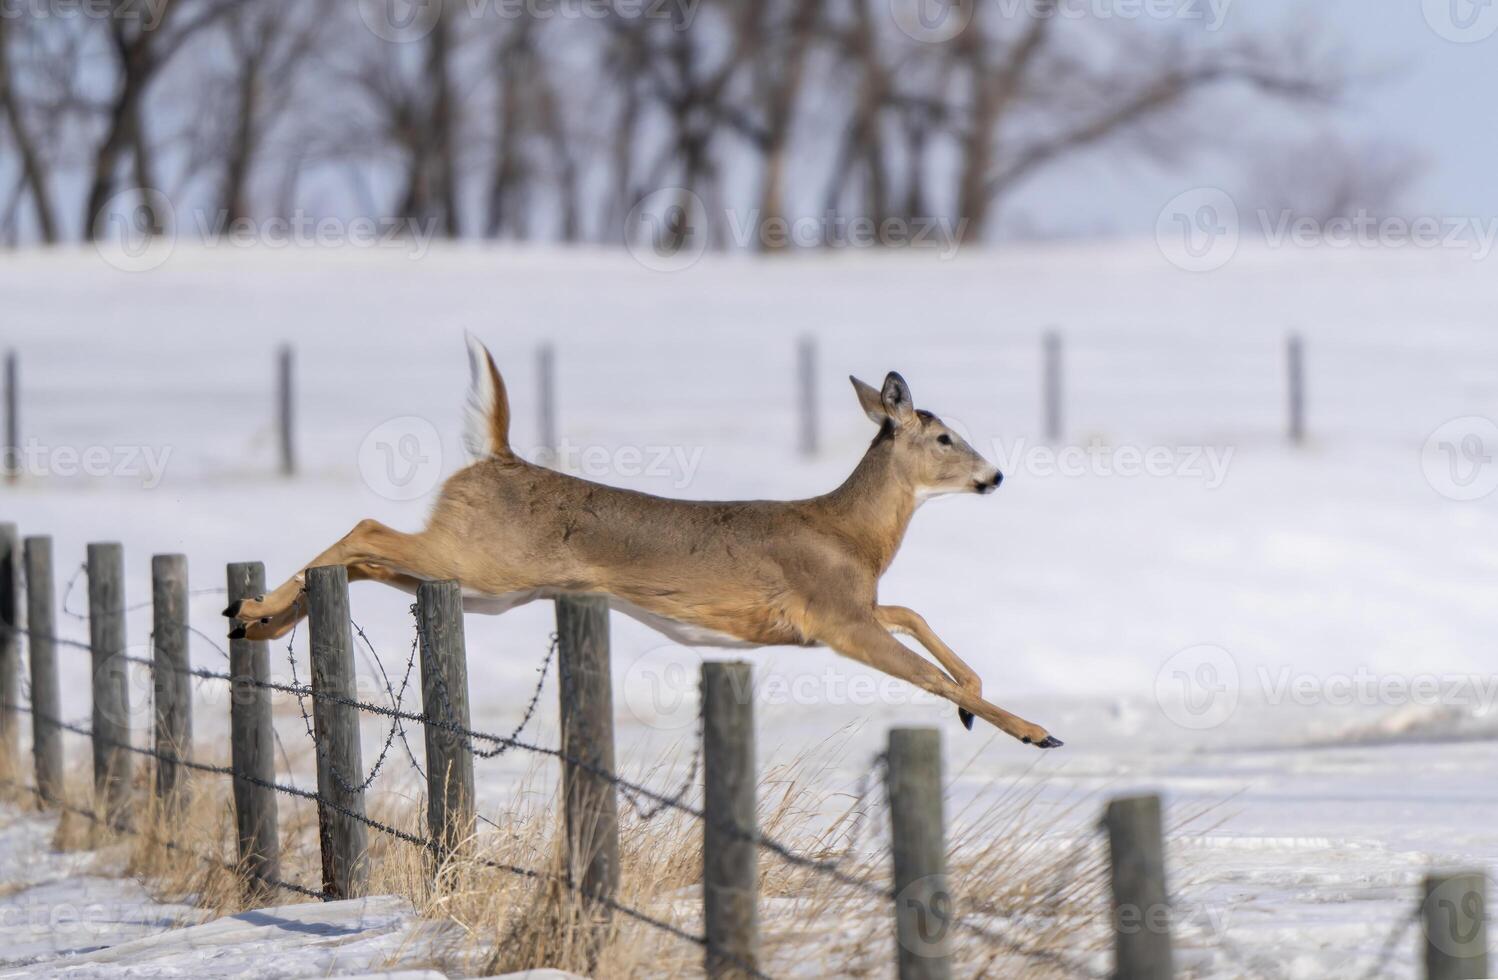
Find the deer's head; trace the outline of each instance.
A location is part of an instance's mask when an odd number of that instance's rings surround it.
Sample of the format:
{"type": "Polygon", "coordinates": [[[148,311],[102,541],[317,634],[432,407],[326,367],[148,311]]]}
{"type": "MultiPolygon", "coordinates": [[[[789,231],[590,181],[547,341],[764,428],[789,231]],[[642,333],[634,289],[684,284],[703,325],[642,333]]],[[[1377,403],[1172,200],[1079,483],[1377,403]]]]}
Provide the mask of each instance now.
{"type": "Polygon", "coordinates": [[[869,418],[881,426],[880,440],[889,440],[891,456],[896,473],[912,488],[918,499],[953,493],[990,493],[999,487],[1003,474],[971,447],[963,438],[930,412],[915,409],[908,385],[898,373],[891,372],[886,378],[881,391],[855,378],[850,378],[862,407],[869,418]]]}

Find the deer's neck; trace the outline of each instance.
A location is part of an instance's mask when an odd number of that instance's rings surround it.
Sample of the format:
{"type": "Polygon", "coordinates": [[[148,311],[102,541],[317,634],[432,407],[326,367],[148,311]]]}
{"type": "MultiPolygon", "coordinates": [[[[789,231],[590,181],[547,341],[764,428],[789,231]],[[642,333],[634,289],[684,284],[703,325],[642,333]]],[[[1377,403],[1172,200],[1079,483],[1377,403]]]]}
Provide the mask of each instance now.
{"type": "Polygon", "coordinates": [[[890,439],[882,438],[875,441],[851,475],[842,485],[821,500],[832,526],[854,546],[860,558],[865,560],[879,576],[889,567],[901,543],[917,504],[914,489],[895,469],[890,439]]]}

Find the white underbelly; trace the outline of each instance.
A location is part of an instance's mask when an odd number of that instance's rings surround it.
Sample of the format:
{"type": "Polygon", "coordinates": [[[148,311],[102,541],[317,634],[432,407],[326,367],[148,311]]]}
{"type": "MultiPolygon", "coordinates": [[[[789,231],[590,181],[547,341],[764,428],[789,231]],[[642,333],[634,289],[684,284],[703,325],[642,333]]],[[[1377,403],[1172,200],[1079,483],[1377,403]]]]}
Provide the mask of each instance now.
{"type": "MultiPolygon", "coordinates": [[[[655,630],[678,644],[691,647],[751,648],[763,645],[744,641],[726,633],[678,621],[653,613],[625,600],[612,596],[606,596],[612,610],[628,616],[655,630]]],[[[497,615],[539,599],[554,598],[563,593],[559,590],[549,589],[526,590],[497,595],[491,595],[463,589],[463,607],[466,612],[488,615],[497,615]]]]}

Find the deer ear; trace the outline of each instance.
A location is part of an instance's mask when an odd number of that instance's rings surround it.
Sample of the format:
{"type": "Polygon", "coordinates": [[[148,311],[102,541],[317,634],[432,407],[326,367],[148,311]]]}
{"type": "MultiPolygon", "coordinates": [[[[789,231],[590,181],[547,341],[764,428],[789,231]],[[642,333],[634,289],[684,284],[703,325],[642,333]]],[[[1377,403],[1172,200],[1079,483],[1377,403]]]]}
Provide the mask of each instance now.
{"type": "Polygon", "coordinates": [[[881,393],[876,389],[851,375],[849,379],[854,388],[861,406],[869,418],[877,424],[881,425],[886,421],[887,417],[883,404],[881,393]]]}
{"type": "Polygon", "coordinates": [[[913,400],[908,386],[904,379],[896,372],[890,372],[886,378],[881,395],[881,400],[885,414],[897,425],[905,425],[915,418],[913,400]]]}

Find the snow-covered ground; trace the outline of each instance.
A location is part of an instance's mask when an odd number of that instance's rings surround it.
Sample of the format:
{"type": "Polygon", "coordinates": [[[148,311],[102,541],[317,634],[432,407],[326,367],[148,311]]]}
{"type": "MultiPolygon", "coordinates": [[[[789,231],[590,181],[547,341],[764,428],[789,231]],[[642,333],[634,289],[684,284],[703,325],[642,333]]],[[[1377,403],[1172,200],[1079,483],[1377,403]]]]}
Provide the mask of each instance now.
{"type": "MultiPolygon", "coordinates": [[[[1067,847],[1111,793],[1161,787],[1177,815],[1207,810],[1174,845],[1177,891],[1193,914],[1183,961],[1212,976],[1354,977],[1373,966],[1428,866],[1498,864],[1497,789],[1493,579],[1498,570],[1498,496],[1463,500],[1498,482],[1491,418],[1498,414],[1498,279],[1490,263],[1439,251],[1245,251],[1219,272],[1194,276],[1171,267],[1151,245],[1038,246],[937,261],[890,255],[705,259],[684,273],[650,272],[623,254],[452,248],[413,261],[400,252],[309,253],[180,248],[159,270],[127,275],[87,251],[9,255],[0,264],[4,342],[21,353],[23,429],[38,474],[0,492],[0,518],[54,537],[60,576],[77,567],[89,540],[124,541],[130,601],[148,599],[151,553],[188,553],[196,588],[219,585],[225,561],[263,560],[278,579],[367,516],[404,528],[419,526],[440,476],[459,467],[465,327],[489,342],[510,385],[518,447],[537,441],[535,347],[554,342],[565,465],[596,480],[699,499],[807,495],[835,486],[873,435],[843,378],[901,370],[919,403],[956,424],[1009,475],[997,496],[938,501],[921,510],[882,591],[885,600],[915,607],[982,675],[991,700],[1047,726],[1068,744],[1048,755],[957,723],[953,712],[819,650],[756,651],[762,762],[827,755],[826,792],[852,786],[893,722],[942,725],[956,802],[999,780],[1042,788],[1035,816],[1067,847]],[[297,349],[300,478],[275,477],[272,364],[278,343],[297,349]],[[1066,441],[1090,451],[1047,446],[1041,431],[1041,334],[1053,327],[1066,339],[1066,441]],[[817,337],[823,450],[811,461],[796,454],[796,337],[817,337]],[[1310,437],[1304,447],[1285,444],[1285,336],[1305,336],[1310,437]],[[88,447],[108,477],[76,474],[88,447]]],[[[640,765],[689,743],[698,653],[616,616],[613,650],[621,757],[640,765]]],[[[527,699],[552,621],[541,603],[497,619],[468,620],[475,726],[508,731],[527,699]]],[[[392,671],[403,665],[411,637],[406,596],[360,585],[353,610],[392,671]]],[[[497,806],[531,763],[506,757],[479,768],[483,794],[497,806]]],[[[205,686],[194,717],[202,740],[222,735],[226,704],[205,686]]],[[[85,664],[65,657],[65,714],[87,715],[85,664]]],[[[1414,975],[1416,935],[1397,941],[1391,975],[1414,975]]],[[[202,627],[216,633],[221,596],[202,595],[193,609],[202,627]]],[[[556,739],[551,693],[534,736],[556,739]]],[[[146,640],[149,610],[132,615],[132,638],[146,640]]],[[[203,642],[193,656],[212,667],[219,656],[203,642]]]]}

